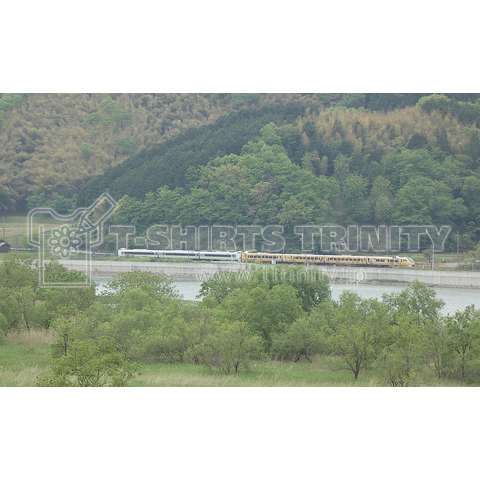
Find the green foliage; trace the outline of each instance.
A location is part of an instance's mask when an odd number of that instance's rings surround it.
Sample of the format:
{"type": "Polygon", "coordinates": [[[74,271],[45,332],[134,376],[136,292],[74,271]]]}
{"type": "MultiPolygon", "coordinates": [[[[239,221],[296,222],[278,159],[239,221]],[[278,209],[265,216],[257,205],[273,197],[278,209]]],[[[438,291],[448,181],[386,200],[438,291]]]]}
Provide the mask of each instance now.
{"type": "Polygon", "coordinates": [[[229,294],[238,289],[249,291],[262,284],[271,289],[276,286],[285,285],[292,287],[301,303],[303,310],[309,312],[325,300],[330,299],[331,294],[328,277],[317,270],[308,270],[301,266],[287,266],[279,265],[265,268],[247,265],[246,271],[217,273],[210,279],[202,283],[198,297],[201,298],[210,295],[219,303],[223,302],[229,294]]]}
{"type": "Polygon", "coordinates": [[[253,333],[251,327],[245,322],[235,321],[221,324],[217,327],[214,332],[208,335],[203,342],[197,344],[186,351],[187,358],[196,359],[199,363],[207,366],[212,372],[217,371],[224,374],[237,373],[242,369],[248,368],[249,362],[253,359],[258,359],[263,357],[263,339],[257,334],[253,333]]]}
{"type": "Polygon", "coordinates": [[[448,109],[447,105],[448,105],[449,100],[447,96],[442,94],[438,95],[439,94],[432,94],[434,95],[426,96],[422,97],[417,103],[417,107],[423,110],[429,114],[432,110],[438,110],[445,114],[447,113],[448,109]]]}
{"type": "Polygon", "coordinates": [[[95,112],[91,114],[86,114],[84,117],[84,122],[87,124],[92,124],[103,123],[105,122],[105,118],[103,116],[100,112],[95,112]]]}
{"type": "Polygon", "coordinates": [[[116,121],[119,126],[123,128],[124,127],[128,124],[131,123],[131,117],[128,113],[123,110],[114,110],[111,114],[110,118],[115,121],[116,121]]]}
{"type": "Polygon", "coordinates": [[[260,94],[256,93],[232,93],[231,96],[232,98],[230,103],[232,107],[237,107],[244,104],[246,102],[250,103],[248,104],[253,104],[257,103],[260,99],[260,94]]]}
{"type": "Polygon", "coordinates": [[[122,154],[132,154],[135,152],[136,146],[134,141],[128,138],[120,137],[115,140],[115,144],[118,151],[122,154]]]}
{"type": "Polygon", "coordinates": [[[40,377],[37,382],[37,386],[48,387],[70,387],[74,386],[87,387],[103,387],[107,386],[118,387],[124,387],[135,378],[139,370],[138,364],[125,360],[124,356],[115,343],[109,336],[103,336],[96,341],[92,339],[80,340],[75,340],[70,343],[67,353],[52,364],[48,373],[40,377]]]}
{"type": "Polygon", "coordinates": [[[72,198],[68,199],[56,193],[53,194],[51,199],[47,199],[45,192],[42,192],[38,195],[32,195],[27,198],[27,208],[31,210],[37,207],[51,208],[58,213],[71,213],[76,209],[78,196],[76,194],[72,196],[72,198]]]}
{"type": "Polygon", "coordinates": [[[100,105],[104,110],[110,114],[112,114],[117,108],[118,103],[112,100],[111,97],[108,97],[103,100],[102,101],[100,105]]]}
{"type": "Polygon", "coordinates": [[[386,331],[389,319],[387,308],[381,303],[374,299],[361,300],[357,294],[346,290],[341,294],[339,303],[332,309],[322,330],[322,341],[327,347],[329,352],[340,357],[343,361],[346,369],[351,370],[356,380],[361,370],[366,368],[368,363],[374,360],[386,341],[386,331]]]}
{"type": "Polygon", "coordinates": [[[452,374],[462,380],[473,373],[477,373],[479,369],[479,364],[480,352],[478,343],[480,339],[480,311],[474,309],[474,304],[466,307],[463,312],[458,311],[452,316],[448,316],[445,320],[446,326],[447,344],[453,358],[452,374]]]}
{"type": "Polygon", "coordinates": [[[416,318],[418,323],[423,323],[424,319],[439,320],[441,310],[446,303],[442,300],[437,298],[436,292],[417,280],[399,293],[385,294],[382,296],[382,300],[395,320],[397,317],[406,316],[416,318]]]}
{"type": "Polygon", "coordinates": [[[91,156],[95,148],[95,146],[90,144],[84,143],[82,143],[79,148],[81,152],[84,159],[88,160],[91,156]]]}
{"type": "Polygon", "coordinates": [[[383,374],[385,382],[392,387],[401,387],[414,386],[418,379],[421,366],[421,356],[423,352],[421,340],[422,331],[420,326],[412,317],[401,315],[391,327],[392,342],[385,347],[379,356],[379,366],[383,374]]]}
{"type": "Polygon", "coordinates": [[[21,104],[23,100],[23,94],[7,93],[5,93],[0,96],[0,111],[6,111],[10,109],[14,108],[21,104]]]}
{"type": "MultiPolygon", "coordinates": [[[[52,289],[44,288],[39,289],[39,272],[37,268],[37,262],[31,255],[10,252],[2,256],[2,262],[0,266],[0,311],[7,319],[7,331],[23,328],[29,330],[33,328],[41,328],[48,329],[51,322],[58,314],[68,308],[78,311],[85,311],[91,306],[95,298],[95,284],[87,288],[56,288],[52,289]]],[[[78,283],[85,283],[85,275],[79,272],[73,271],[68,272],[66,268],[56,262],[50,262],[44,268],[43,273],[45,282],[78,283]]]]}
{"type": "Polygon", "coordinates": [[[125,297],[128,291],[128,290],[140,288],[141,286],[145,285],[153,287],[155,293],[167,296],[174,299],[179,299],[180,295],[173,285],[172,281],[161,275],[157,275],[149,272],[135,271],[133,272],[126,272],[118,274],[113,280],[107,283],[107,290],[103,295],[107,298],[125,297]]]}
{"type": "Polygon", "coordinates": [[[344,93],[340,101],[336,105],[336,107],[351,108],[357,108],[365,106],[365,94],[359,93],[344,93]]]}
{"type": "Polygon", "coordinates": [[[289,285],[276,285],[271,288],[264,283],[252,288],[242,289],[236,289],[227,296],[220,305],[229,321],[238,321],[248,323],[252,328],[254,332],[259,334],[265,342],[266,351],[269,351],[271,343],[271,335],[275,332],[281,332],[282,324],[288,325],[294,322],[302,313],[301,303],[297,296],[294,288],[289,285]]]}
{"type": "Polygon", "coordinates": [[[304,358],[311,363],[314,354],[322,352],[323,346],[321,339],[319,324],[315,321],[313,316],[307,316],[303,315],[290,325],[284,325],[284,332],[280,333],[272,332],[272,344],[270,353],[283,359],[289,359],[296,362],[304,358]]]}

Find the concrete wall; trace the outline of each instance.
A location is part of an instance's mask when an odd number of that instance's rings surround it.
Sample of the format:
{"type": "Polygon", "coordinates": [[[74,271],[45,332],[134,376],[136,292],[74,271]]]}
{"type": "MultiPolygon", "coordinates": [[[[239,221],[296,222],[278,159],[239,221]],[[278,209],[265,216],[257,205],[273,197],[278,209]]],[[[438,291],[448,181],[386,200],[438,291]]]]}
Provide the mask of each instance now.
{"type": "MultiPolygon", "coordinates": [[[[331,282],[347,284],[378,282],[386,284],[400,282],[406,284],[418,280],[429,286],[467,288],[480,288],[480,273],[432,271],[412,269],[369,268],[339,267],[323,266],[325,267],[307,267],[311,269],[318,268],[330,278],[331,282]]],[[[92,261],[90,275],[99,276],[105,275],[107,276],[130,271],[146,271],[158,274],[162,274],[172,279],[188,279],[200,281],[204,281],[212,276],[217,272],[226,271],[236,272],[245,268],[246,264],[236,263],[179,263],[157,262],[126,262],[104,261],[92,261]]],[[[74,269],[86,272],[85,262],[72,260],[59,261],[69,269],[74,269]]]]}
{"type": "Polygon", "coordinates": [[[338,282],[345,281],[348,283],[369,283],[374,282],[387,284],[399,282],[407,284],[417,280],[429,286],[438,287],[480,288],[480,273],[456,272],[418,270],[414,269],[364,268],[352,268],[322,267],[322,272],[328,275],[332,281],[338,282]],[[337,269],[337,274],[331,271],[337,269]]]}
{"type": "MultiPolygon", "coordinates": [[[[219,271],[236,271],[245,268],[245,264],[237,263],[190,263],[146,262],[127,262],[105,261],[91,261],[91,275],[96,276],[106,276],[133,271],[145,271],[157,274],[162,274],[173,279],[189,279],[203,281],[209,278],[219,271]]],[[[86,272],[85,262],[73,260],[60,260],[60,263],[66,266],[68,270],[73,269],[86,272]]]]}

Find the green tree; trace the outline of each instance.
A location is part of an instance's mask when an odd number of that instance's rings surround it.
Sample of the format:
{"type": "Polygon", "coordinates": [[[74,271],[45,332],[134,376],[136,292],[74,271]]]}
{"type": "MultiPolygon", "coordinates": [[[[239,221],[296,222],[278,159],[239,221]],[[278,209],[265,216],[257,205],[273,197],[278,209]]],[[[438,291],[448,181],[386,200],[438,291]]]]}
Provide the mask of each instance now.
{"type": "Polygon", "coordinates": [[[306,217],[308,214],[308,209],[304,202],[299,202],[296,196],[292,195],[289,200],[285,202],[278,216],[278,218],[281,224],[290,229],[292,226],[304,224],[306,217]]]}
{"type": "Polygon", "coordinates": [[[291,324],[302,315],[302,309],[300,301],[296,295],[295,289],[288,285],[277,285],[270,289],[267,285],[263,283],[252,289],[237,289],[230,293],[220,305],[221,308],[230,322],[238,321],[248,323],[256,333],[260,334],[265,341],[265,347],[268,352],[271,344],[271,334],[282,330],[281,324],[291,324]]]}
{"type": "Polygon", "coordinates": [[[463,381],[471,373],[478,370],[478,365],[480,354],[478,343],[480,336],[480,310],[475,310],[474,305],[469,305],[462,311],[458,311],[452,316],[447,316],[445,320],[448,349],[453,353],[453,374],[458,377],[463,381]]]}
{"type": "Polygon", "coordinates": [[[38,378],[37,385],[44,387],[71,387],[75,386],[86,387],[103,387],[107,386],[124,387],[138,375],[139,365],[124,359],[124,355],[110,337],[104,336],[97,341],[90,339],[72,341],[66,354],[53,363],[46,374],[38,378]]]}
{"type": "Polygon", "coordinates": [[[262,284],[267,285],[270,289],[277,285],[288,285],[295,289],[297,297],[300,301],[304,311],[309,312],[325,300],[330,299],[331,294],[328,277],[315,269],[307,269],[302,266],[287,266],[281,265],[260,267],[248,265],[245,270],[234,272],[223,272],[216,274],[210,279],[202,284],[198,298],[205,297],[210,294],[219,304],[230,294],[237,289],[251,290],[262,284]]]}
{"type": "Polygon", "coordinates": [[[389,319],[386,307],[375,299],[362,300],[358,295],[350,291],[346,291],[341,294],[339,302],[336,307],[332,310],[330,319],[322,330],[322,341],[327,347],[329,352],[342,358],[345,364],[345,368],[353,372],[356,380],[361,370],[366,368],[369,361],[373,361],[380,350],[384,347],[386,339],[385,333],[389,319]]]}
{"type": "Polygon", "coordinates": [[[347,109],[350,108],[357,108],[365,106],[365,94],[359,93],[343,93],[341,100],[337,103],[336,107],[342,107],[347,109]]]}
{"type": "Polygon", "coordinates": [[[259,335],[254,333],[248,323],[235,321],[231,323],[229,322],[219,325],[214,332],[207,336],[203,342],[192,347],[186,352],[186,356],[193,359],[198,359],[200,363],[206,365],[212,372],[216,370],[227,375],[233,372],[237,373],[242,369],[248,368],[249,362],[253,359],[262,357],[263,351],[263,340],[259,335]]]}
{"type": "Polygon", "coordinates": [[[241,105],[247,102],[255,104],[256,103],[260,100],[260,94],[256,93],[232,93],[231,96],[231,103],[230,101],[231,106],[236,107],[241,105]]]}
{"type": "Polygon", "coordinates": [[[378,366],[385,380],[388,384],[394,387],[403,387],[415,385],[418,380],[421,366],[421,357],[424,352],[422,348],[422,327],[416,321],[415,316],[401,315],[396,317],[395,323],[390,327],[391,331],[391,341],[383,350],[379,356],[378,366]]]}
{"type": "Polygon", "coordinates": [[[133,272],[126,272],[116,275],[114,279],[107,283],[107,292],[103,295],[108,298],[114,296],[125,297],[129,289],[136,289],[144,285],[149,285],[153,287],[155,293],[164,295],[174,299],[179,299],[181,296],[173,285],[173,281],[168,279],[162,275],[158,275],[148,272],[137,271],[133,272]]]}
{"type": "Polygon", "coordinates": [[[102,99],[101,106],[102,108],[109,113],[112,114],[117,108],[118,103],[113,101],[111,98],[112,97],[108,97],[103,100],[102,99]]]}
{"type": "Polygon", "coordinates": [[[346,201],[346,207],[348,215],[347,222],[359,223],[370,219],[371,204],[366,197],[366,192],[367,182],[362,176],[355,174],[351,174],[345,180],[343,190],[343,194],[346,201]]]}
{"type": "Polygon", "coordinates": [[[115,140],[115,144],[118,151],[122,154],[132,154],[135,152],[136,146],[134,141],[128,138],[120,137],[115,140]]]}
{"type": "Polygon", "coordinates": [[[433,94],[428,96],[424,96],[419,99],[416,106],[421,109],[428,113],[434,110],[437,110],[446,115],[448,111],[448,104],[449,100],[447,96],[443,94],[433,94]]]}
{"type": "Polygon", "coordinates": [[[397,317],[403,316],[414,317],[418,324],[423,324],[427,319],[439,321],[441,314],[441,310],[446,303],[442,300],[437,298],[437,294],[435,290],[428,287],[417,280],[399,293],[383,294],[381,298],[396,322],[397,317]]]}
{"type": "Polygon", "coordinates": [[[115,121],[116,121],[119,126],[123,128],[124,127],[128,124],[131,123],[131,115],[126,112],[123,110],[114,110],[111,114],[110,118],[115,121]]]}
{"type": "Polygon", "coordinates": [[[86,160],[88,160],[91,156],[92,155],[95,148],[95,146],[90,144],[84,143],[82,143],[79,147],[83,157],[86,160]]]}
{"type": "Polygon", "coordinates": [[[402,188],[398,192],[393,203],[393,212],[392,217],[394,222],[401,224],[416,225],[441,224],[466,216],[467,210],[461,198],[454,199],[450,188],[442,182],[423,177],[415,177],[402,188]]]}
{"type": "Polygon", "coordinates": [[[283,359],[287,358],[296,363],[303,358],[310,362],[313,355],[322,351],[323,347],[320,338],[320,330],[318,324],[309,316],[303,315],[290,325],[283,325],[284,331],[281,333],[272,332],[272,345],[270,353],[283,359]]]}

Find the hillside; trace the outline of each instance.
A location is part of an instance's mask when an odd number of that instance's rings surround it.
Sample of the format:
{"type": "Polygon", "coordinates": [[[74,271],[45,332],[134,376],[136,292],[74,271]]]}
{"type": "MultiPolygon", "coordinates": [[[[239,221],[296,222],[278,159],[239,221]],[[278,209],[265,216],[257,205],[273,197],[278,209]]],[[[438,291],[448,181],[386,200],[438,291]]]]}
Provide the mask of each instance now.
{"type": "Polygon", "coordinates": [[[50,204],[60,211],[88,204],[105,190],[122,203],[116,223],[133,223],[141,229],[155,223],[253,224],[283,223],[287,228],[295,222],[306,224],[329,222],[344,224],[452,224],[462,233],[462,245],[468,248],[478,241],[479,234],[476,225],[480,223],[480,145],[477,126],[480,122],[479,94],[461,94],[120,94],[33,95],[3,94],[0,98],[1,125],[0,198],[4,211],[50,204]]]}
{"type": "MultiPolygon", "coordinates": [[[[11,213],[27,210],[26,197],[43,193],[51,200],[54,194],[69,197],[79,192],[87,180],[102,174],[110,167],[122,164],[125,160],[140,153],[144,149],[174,138],[190,129],[212,124],[225,115],[245,109],[260,109],[266,106],[302,104],[317,112],[329,108],[359,108],[383,112],[415,105],[424,94],[416,93],[400,94],[344,94],[340,93],[320,94],[259,94],[249,93],[191,94],[117,93],[31,94],[0,93],[0,211],[11,213]]],[[[477,102],[478,94],[448,94],[448,97],[460,101],[477,102]]]]}
{"type": "Polygon", "coordinates": [[[316,95],[286,94],[91,94],[80,94],[1,94],[0,99],[0,210],[12,212],[26,208],[25,199],[31,195],[37,195],[45,191],[48,198],[54,193],[67,197],[77,193],[86,180],[102,173],[109,167],[120,164],[146,147],[166,141],[193,127],[210,124],[225,115],[244,108],[279,103],[287,104],[301,100],[320,108],[323,104],[316,95]]]}

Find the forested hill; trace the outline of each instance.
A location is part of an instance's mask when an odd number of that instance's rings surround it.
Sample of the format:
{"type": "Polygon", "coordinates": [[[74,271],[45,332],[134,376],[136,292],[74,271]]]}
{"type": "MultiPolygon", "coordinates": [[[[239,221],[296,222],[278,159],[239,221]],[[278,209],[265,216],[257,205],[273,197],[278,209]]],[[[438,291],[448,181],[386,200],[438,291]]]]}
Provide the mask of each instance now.
{"type": "Polygon", "coordinates": [[[480,146],[477,126],[480,122],[479,94],[115,94],[39,95],[3,94],[0,99],[0,207],[6,212],[48,204],[60,211],[86,205],[107,189],[121,204],[118,221],[142,223],[150,222],[247,224],[251,223],[316,224],[324,222],[370,224],[412,223],[417,224],[452,222],[465,235],[477,241],[480,217],[480,146]]]}
{"type": "Polygon", "coordinates": [[[309,224],[416,224],[455,225],[462,235],[462,245],[468,248],[478,241],[478,226],[480,222],[480,146],[477,125],[480,121],[480,107],[477,103],[461,102],[443,95],[422,96],[415,105],[384,111],[368,111],[363,107],[316,109],[297,103],[294,110],[290,104],[244,110],[220,119],[214,124],[187,132],[159,146],[151,148],[90,182],[84,190],[84,202],[90,201],[106,189],[121,203],[115,219],[116,224],[135,224],[140,230],[154,224],[225,224],[234,225],[282,223],[286,227],[309,224]]]}
{"type": "Polygon", "coordinates": [[[128,158],[151,146],[175,137],[191,128],[213,123],[223,116],[235,111],[278,104],[289,105],[300,101],[317,109],[339,100],[335,94],[320,98],[313,94],[13,94],[0,94],[0,211],[12,212],[26,208],[25,200],[28,196],[42,194],[51,200],[54,194],[69,197],[78,192],[89,178],[102,174],[109,167],[121,164],[128,158]]]}
{"type": "MultiPolygon", "coordinates": [[[[61,196],[70,197],[81,189],[90,178],[103,174],[107,168],[121,164],[127,159],[140,153],[143,149],[172,139],[191,128],[212,124],[225,115],[245,109],[260,109],[266,106],[283,105],[290,109],[295,103],[300,103],[316,113],[329,108],[347,109],[351,108],[385,112],[397,108],[415,105],[424,94],[417,93],[399,94],[259,94],[252,93],[210,94],[21,94],[0,93],[0,211],[10,213],[27,209],[26,197],[42,194],[50,201],[61,196]]],[[[478,94],[447,94],[448,98],[463,102],[477,102],[478,94]]]]}

